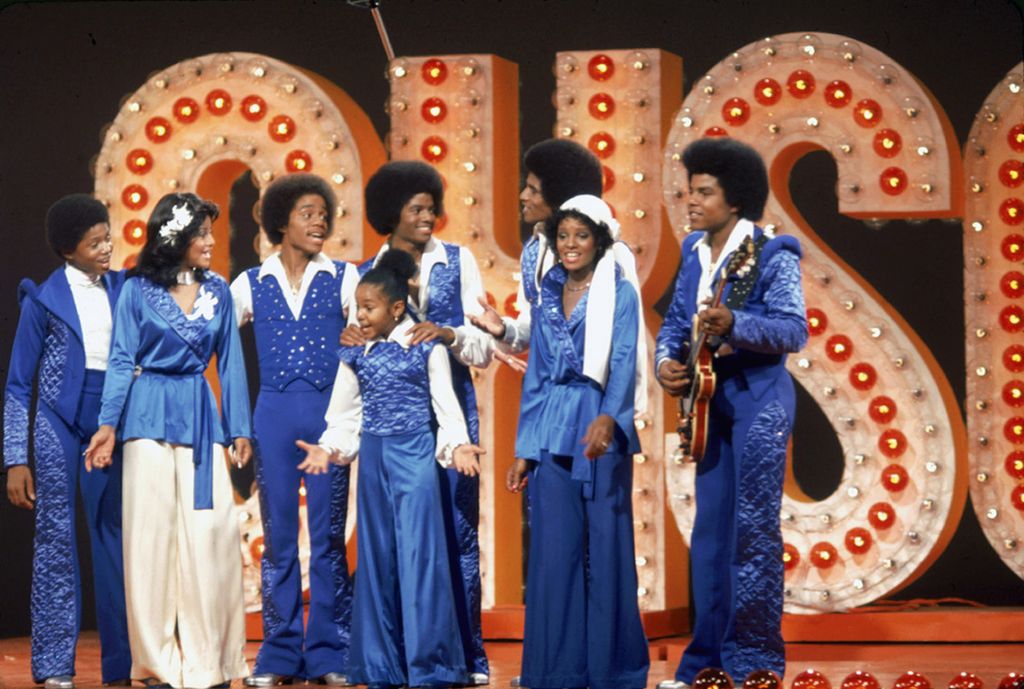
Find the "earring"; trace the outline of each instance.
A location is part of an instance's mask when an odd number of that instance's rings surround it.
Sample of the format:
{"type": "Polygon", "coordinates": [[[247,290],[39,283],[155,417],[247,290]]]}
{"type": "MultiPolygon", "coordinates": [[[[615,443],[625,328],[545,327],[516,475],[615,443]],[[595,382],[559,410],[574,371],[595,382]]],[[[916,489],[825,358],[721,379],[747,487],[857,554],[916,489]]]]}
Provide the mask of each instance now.
{"type": "Polygon", "coordinates": [[[394,320],[396,323],[399,322],[400,318],[400,316],[396,316],[395,315],[394,320]]]}

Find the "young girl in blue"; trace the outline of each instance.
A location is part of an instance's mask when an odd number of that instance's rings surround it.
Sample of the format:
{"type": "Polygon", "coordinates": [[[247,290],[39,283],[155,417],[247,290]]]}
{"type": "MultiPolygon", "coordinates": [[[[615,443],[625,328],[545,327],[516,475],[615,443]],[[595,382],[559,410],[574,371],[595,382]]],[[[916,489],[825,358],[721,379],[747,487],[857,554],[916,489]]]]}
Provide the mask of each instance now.
{"type": "Polygon", "coordinates": [[[640,449],[634,422],[638,381],[644,362],[637,354],[643,331],[634,259],[625,245],[614,242],[619,227],[606,204],[595,196],[581,195],[567,200],[544,228],[559,261],[542,279],[540,304],[531,322],[530,353],[523,386],[515,460],[507,487],[518,490],[530,461],[535,465],[530,482],[530,540],[521,685],[533,689],[584,687],[595,689],[637,689],[645,687],[650,658],[638,610],[632,515],[632,455],[640,449]]]}
{"type": "Polygon", "coordinates": [[[25,279],[18,288],[21,313],[12,350],[4,403],[4,464],[8,473],[7,494],[13,505],[36,511],[31,602],[31,661],[33,678],[50,689],[72,689],[82,601],[75,531],[76,484],[80,484],[90,536],[103,683],[120,685],[130,683],[130,656],[125,611],[121,532],[121,458],[105,469],[89,473],[82,471],[82,453],[97,424],[100,396],[108,361],[113,306],[124,280],[123,271],[109,272],[112,248],[108,212],[103,204],[84,193],[63,197],[50,208],[46,217],[47,242],[64,263],[40,287],[25,279]],[[28,465],[29,411],[36,381],[39,393],[34,422],[34,476],[28,465]]]}
{"type": "Polygon", "coordinates": [[[406,313],[409,279],[416,273],[415,261],[403,251],[391,250],[363,277],[356,292],[357,319],[365,345],[344,348],[327,415],[327,428],[316,446],[301,440],[296,444],[309,454],[300,468],[314,472],[326,467],[329,455],[344,465],[359,457],[357,538],[360,548],[354,596],[348,675],[351,681],[377,689],[396,687],[449,687],[469,680],[456,610],[456,598],[449,566],[438,463],[471,478],[479,475],[479,447],[470,443],[465,421],[452,387],[448,354],[442,346],[411,343],[412,321],[406,313]]]}

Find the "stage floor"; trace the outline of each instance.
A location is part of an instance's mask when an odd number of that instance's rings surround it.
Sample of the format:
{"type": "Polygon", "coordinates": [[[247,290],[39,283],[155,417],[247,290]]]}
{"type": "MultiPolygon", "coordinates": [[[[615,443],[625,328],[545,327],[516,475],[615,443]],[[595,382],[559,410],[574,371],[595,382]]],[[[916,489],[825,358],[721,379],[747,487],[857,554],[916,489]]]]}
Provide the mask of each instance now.
{"type": "MultiPolygon", "coordinates": [[[[935,689],[946,687],[952,678],[961,671],[973,672],[982,680],[986,689],[997,689],[1000,680],[1010,672],[1024,673],[1024,644],[817,644],[788,644],[788,682],[805,669],[812,668],[822,672],[836,689],[846,675],[855,670],[867,670],[874,674],[884,689],[888,689],[899,675],[911,668],[929,677],[935,689]]],[[[29,670],[29,640],[25,638],[0,639],[0,689],[28,689],[34,686],[29,670]]],[[[519,670],[521,644],[517,642],[489,642],[487,648],[492,670],[491,687],[505,689],[519,670]]],[[[93,631],[82,634],[78,649],[76,684],[79,689],[100,688],[98,638],[93,631]]],[[[660,680],[671,677],[686,639],[673,638],[653,641],[651,645],[651,669],[648,686],[653,689],[660,680]]],[[[247,647],[247,655],[251,664],[259,645],[252,641],[247,647]]],[[[237,680],[232,689],[238,689],[243,685],[237,680]]]]}

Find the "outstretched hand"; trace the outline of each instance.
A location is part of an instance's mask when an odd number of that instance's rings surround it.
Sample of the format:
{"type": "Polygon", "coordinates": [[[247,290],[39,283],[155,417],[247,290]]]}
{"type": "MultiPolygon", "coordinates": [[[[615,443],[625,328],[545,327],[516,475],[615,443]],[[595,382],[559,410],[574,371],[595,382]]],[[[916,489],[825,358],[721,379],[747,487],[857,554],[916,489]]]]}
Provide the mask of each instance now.
{"type": "Polygon", "coordinates": [[[483,309],[483,312],[479,315],[470,315],[469,320],[473,325],[482,330],[499,339],[504,337],[506,332],[506,326],[502,318],[496,309],[483,297],[478,297],[478,301],[483,309]]]}
{"type": "Polygon", "coordinates": [[[527,367],[527,362],[515,355],[501,351],[496,349],[494,353],[494,358],[508,366],[514,371],[520,374],[525,374],[527,367]]]}
{"type": "Polygon", "coordinates": [[[329,469],[330,454],[319,445],[308,443],[300,439],[295,441],[296,446],[301,450],[305,452],[306,456],[297,468],[301,471],[311,475],[317,475],[327,473],[329,469]]]}

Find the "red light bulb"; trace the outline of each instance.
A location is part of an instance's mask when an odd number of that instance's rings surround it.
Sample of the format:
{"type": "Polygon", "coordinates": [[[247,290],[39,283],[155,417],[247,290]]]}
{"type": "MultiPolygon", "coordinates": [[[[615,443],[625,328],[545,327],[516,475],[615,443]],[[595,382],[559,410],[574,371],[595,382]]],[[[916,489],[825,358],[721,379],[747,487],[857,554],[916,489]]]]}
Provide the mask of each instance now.
{"type": "Polygon", "coordinates": [[[885,128],[878,131],[873,138],[873,150],[880,156],[884,158],[891,158],[898,155],[902,147],[902,139],[899,133],[892,129],[885,128]]]}

